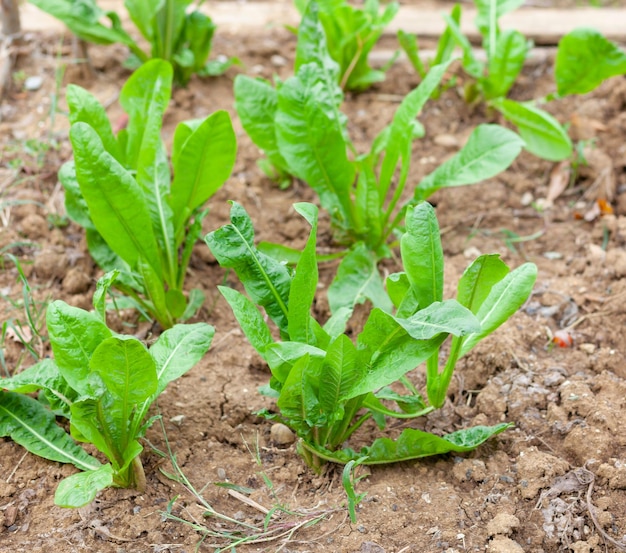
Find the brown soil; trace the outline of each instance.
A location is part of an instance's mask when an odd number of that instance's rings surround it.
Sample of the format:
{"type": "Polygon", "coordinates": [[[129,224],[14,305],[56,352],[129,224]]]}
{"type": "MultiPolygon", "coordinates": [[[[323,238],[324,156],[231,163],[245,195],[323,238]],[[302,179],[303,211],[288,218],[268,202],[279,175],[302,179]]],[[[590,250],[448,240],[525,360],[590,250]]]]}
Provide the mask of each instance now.
{"type": "MultiPolygon", "coordinates": [[[[592,94],[550,104],[549,108],[586,145],[587,166],[579,166],[571,187],[548,204],[555,166],[524,153],[506,173],[477,186],[444,191],[433,197],[443,234],[446,262],[447,298],[467,263],[479,253],[498,252],[510,266],[530,259],[540,267],[534,294],[520,312],[461,362],[445,408],[429,417],[428,429],[445,432],[473,425],[512,421],[517,425],[469,455],[441,457],[372,468],[356,489],[366,493],[354,525],[347,518],[340,471],[332,467],[317,477],[303,463],[292,446],[279,448],[270,440],[270,424],[252,413],[273,403],[255,391],[270,375],[238,328],[229,309],[215,289],[226,278],[204,244],[196,245],[187,285],[203,288],[208,299],[198,318],[217,327],[210,353],[188,374],[170,386],[158,402],[169,444],[186,476],[216,511],[258,525],[265,515],[213,484],[224,481],[254,489],[249,498],[269,509],[280,503],[300,515],[276,514],[285,527],[320,514],[323,520],[294,533],[288,540],[237,547],[237,551],[436,552],[490,551],[504,553],[573,551],[577,553],[619,551],[610,539],[624,542],[626,533],[626,366],[623,345],[626,334],[626,80],[616,77],[592,94]],[[572,348],[551,346],[551,334],[566,327],[575,339],[572,348]],[[594,214],[597,198],[609,201],[615,214],[594,214]]],[[[88,256],[81,229],[64,218],[63,194],[55,175],[61,163],[70,157],[63,97],[65,83],[78,82],[108,104],[113,121],[121,114],[115,95],[129,74],[120,67],[125,51],[115,47],[91,49],[95,75],[86,79],[73,63],[68,39],[34,34],[25,44],[17,66],[27,76],[42,75],[44,86],[33,93],[14,88],[0,108],[0,213],[2,226],[0,248],[20,258],[39,311],[53,298],[88,309],[99,271],[88,256]],[[62,74],[62,85],[55,86],[55,74],[62,74]]],[[[107,553],[192,552],[202,537],[190,526],[163,516],[173,498],[172,514],[210,529],[225,531],[184,487],[166,476],[172,464],[154,452],[168,447],[158,423],[149,432],[143,457],[148,483],[146,493],[109,488],[85,509],[69,510],[53,506],[55,485],[75,469],[37,458],[7,439],[0,440],[0,552],[69,553],[86,550],[107,553]]],[[[260,238],[302,247],[307,229],[290,206],[296,201],[315,201],[311,192],[299,182],[284,192],[263,177],[255,162],[260,155],[241,129],[233,109],[232,80],[238,70],[231,70],[225,77],[192,81],[188,89],[176,91],[163,133],[169,139],[177,122],[225,108],[233,114],[239,141],[238,162],[230,180],[211,202],[206,232],[228,222],[228,199],[235,199],[247,207],[260,238]]],[[[414,146],[413,182],[447,158],[478,124],[496,116],[466,105],[454,88],[428,105],[422,119],[428,134],[414,146]]],[[[359,96],[348,96],[344,107],[356,145],[363,150],[390,119],[400,99],[418,83],[408,66],[398,63],[391,69],[386,82],[359,96]]],[[[214,53],[240,56],[249,74],[289,76],[295,43],[290,33],[277,27],[249,37],[217,35],[214,53]]],[[[3,320],[25,321],[24,311],[12,305],[23,297],[15,266],[7,260],[0,274],[3,320]]],[[[551,65],[543,62],[528,69],[512,94],[521,100],[551,92],[551,65]]],[[[19,371],[35,360],[9,332],[1,349],[9,372],[19,371]]],[[[112,324],[128,332],[139,332],[133,312],[110,316],[112,324]]],[[[38,356],[49,354],[42,326],[43,339],[31,339],[38,356]]],[[[208,537],[199,550],[212,552],[221,541],[208,537]]],[[[332,278],[332,267],[323,271],[324,285],[332,278]]]]}

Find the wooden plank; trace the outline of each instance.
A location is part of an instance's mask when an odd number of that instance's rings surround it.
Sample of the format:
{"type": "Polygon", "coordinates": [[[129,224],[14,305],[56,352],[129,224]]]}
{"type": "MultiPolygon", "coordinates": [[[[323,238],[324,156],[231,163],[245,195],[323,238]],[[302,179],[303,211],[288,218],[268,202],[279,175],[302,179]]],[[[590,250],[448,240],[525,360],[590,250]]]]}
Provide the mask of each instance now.
{"type": "MultiPolygon", "coordinates": [[[[626,43],[626,8],[583,8],[549,9],[530,7],[517,10],[501,18],[501,27],[516,29],[538,44],[555,44],[561,36],[577,27],[593,27],[612,40],[626,43]]],[[[214,19],[219,31],[234,33],[251,33],[264,29],[286,25],[298,25],[299,14],[291,2],[279,0],[275,2],[206,2],[202,9],[214,19]]],[[[402,5],[399,13],[386,31],[387,36],[394,34],[400,29],[416,34],[420,37],[433,38],[439,37],[445,26],[441,15],[446,11],[427,1],[424,6],[402,5]]],[[[44,30],[63,30],[62,24],[38,10],[30,4],[26,3],[21,6],[23,31],[44,30]]],[[[479,38],[473,23],[476,10],[469,8],[464,9],[461,27],[464,33],[475,41],[479,38]]],[[[122,0],[102,0],[98,3],[103,9],[115,11],[128,20],[122,0]]]]}

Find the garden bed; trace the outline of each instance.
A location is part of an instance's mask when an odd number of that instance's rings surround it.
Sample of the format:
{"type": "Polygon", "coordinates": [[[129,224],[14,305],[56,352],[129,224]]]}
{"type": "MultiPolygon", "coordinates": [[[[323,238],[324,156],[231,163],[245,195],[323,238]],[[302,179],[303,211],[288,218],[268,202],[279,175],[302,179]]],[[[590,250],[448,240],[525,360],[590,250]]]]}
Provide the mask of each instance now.
{"type": "MultiPolygon", "coordinates": [[[[367,493],[358,510],[358,523],[349,523],[339,469],[331,465],[319,477],[306,467],[292,445],[273,442],[270,423],[253,415],[273,402],[256,391],[269,380],[269,371],[243,335],[216,286],[223,283],[238,287],[236,276],[223,272],[203,242],[194,247],[187,285],[203,289],[208,299],[196,319],[215,325],[216,334],[208,354],[192,371],[169,386],[151,413],[162,413],[165,436],[158,422],[148,432],[143,456],[147,480],[147,491],[107,489],[89,506],[71,511],[52,504],[57,483],[75,469],[35,457],[8,439],[0,440],[0,551],[25,552],[191,552],[202,537],[190,523],[225,534],[229,526],[210,516],[190,492],[167,475],[174,471],[170,459],[156,454],[170,447],[183,473],[216,511],[262,527],[263,508],[286,507],[272,522],[297,530],[278,541],[237,547],[238,551],[434,552],[438,551],[553,552],[573,550],[578,553],[620,550],[611,540],[626,542],[626,437],[621,424],[626,418],[626,361],[623,346],[626,324],[626,79],[618,76],[590,94],[550,103],[549,109],[585,146],[586,165],[577,166],[573,185],[556,196],[556,182],[566,168],[523,153],[505,173],[476,186],[444,190],[431,197],[439,218],[446,261],[446,298],[454,295],[453,285],[471,260],[479,253],[499,253],[510,267],[532,260],[540,269],[534,292],[520,312],[460,362],[445,408],[426,418],[423,428],[440,434],[477,424],[513,422],[517,425],[464,457],[451,455],[370,468],[356,490],[367,493]],[[215,482],[226,482],[251,489],[248,505],[215,482]],[[553,347],[552,334],[566,328],[574,339],[571,348],[553,347]],[[597,200],[607,200],[614,213],[599,212],[597,200]],[[167,519],[166,510],[189,523],[167,519]]],[[[42,87],[31,92],[13,88],[0,107],[0,189],[2,196],[0,247],[20,259],[39,312],[54,298],[88,310],[100,271],[88,256],[82,228],[66,220],[57,170],[71,155],[65,115],[64,88],[71,81],[84,86],[104,103],[113,122],[122,114],[116,95],[130,73],[120,67],[126,54],[121,47],[91,47],[94,76],[85,79],[72,61],[68,38],[46,33],[26,36],[15,70],[43,77],[42,87]]],[[[229,198],[243,204],[254,222],[258,238],[302,248],[309,230],[291,206],[296,201],[315,201],[312,191],[299,182],[282,191],[255,166],[260,154],[242,130],[233,108],[232,80],[237,73],[288,77],[293,65],[295,37],[279,26],[249,34],[217,33],[214,53],[240,57],[244,65],[219,78],[192,80],[188,88],[176,90],[164,124],[164,138],[169,144],[176,123],[226,108],[232,115],[239,143],[236,167],[226,185],[212,199],[204,227],[206,233],[228,222],[229,198]]],[[[414,144],[411,181],[416,182],[457,150],[477,124],[498,119],[496,115],[465,104],[456,89],[429,103],[421,118],[427,136],[414,144]]],[[[399,101],[419,83],[408,63],[399,62],[390,71],[385,82],[360,95],[348,95],[344,106],[354,143],[362,151],[391,119],[399,101]]],[[[6,259],[0,277],[4,320],[25,322],[21,284],[14,264],[6,259]]],[[[552,65],[549,58],[526,69],[511,94],[522,101],[552,92],[552,65]]],[[[3,354],[8,371],[21,370],[35,361],[11,332],[4,335],[3,354]]],[[[151,325],[137,321],[135,313],[122,311],[109,317],[116,330],[150,337],[151,325]]],[[[26,335],[38,357],[50,355],[46,340],[26,335]]],[[[319,248],[332,248],[328,220],[322,217],[319,248]]],[[[320,286],[328,287],[336,266],[323,266],[320,286]]],[[[200,550],[228,544],[226,539],[207,537],[200,550]]],[[[409,375],[416,384],[423,385],[423,373],[409,375]]],[[[391,259],[385,264],[391,273],[399,267],[391,259]]]]}

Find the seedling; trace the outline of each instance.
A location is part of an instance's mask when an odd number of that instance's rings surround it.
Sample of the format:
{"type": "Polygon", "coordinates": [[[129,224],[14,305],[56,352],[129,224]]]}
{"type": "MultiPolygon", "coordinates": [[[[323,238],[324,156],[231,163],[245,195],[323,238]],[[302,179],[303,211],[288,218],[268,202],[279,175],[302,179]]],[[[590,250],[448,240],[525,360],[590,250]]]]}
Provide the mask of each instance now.
{"type": "Polygon", "coordinates": [[[149,0],[145,2],[128,1],[124,3],[129,15],[137,30],[150,45],[150,51],[144,51],[131,35],[123,29],[119,15],[113,11],[104,12],[93,0],[82,0],[79,5],[71,0],[30,0],[35,6],[63,22],[78,38],[87,42],[106,45],[119,43],[127,46],[131,53],[130,65],[138,66],[152,59],[160,58],[169,62],[174,66],[174,77],[177,84],[186,85],[192,74],[207,75],[219,75],[235,63],[239,63],[235,57],[224,61],[207,61],[210,54],[213,35],[216,27],[210,18],[199,10],[200,1],[190,9],[191,0],[149,0]],[[111,25],[106,25],[101,22],[108,19],[111,25]]]}
{"type": "Polygon", "coordinates": [[[169,328],[178,320],[186,320],[198,310],[204,299],[200,290],[192,290],[188,299],[183,292],[185,275],[194,244],[200,235],[202,221],[208,212],[202,207],[230,175],[236,157],[236,140],[228,112],[219,111],[204,119],[180,123],[175,130],[172,153],[173,180],[160,133],[162,119],[170,98],[172,78],[171,64],[161,60],[153,60],[143,66],[132,75],[120,93],[120,103],[128,115],[128,125],[115,136],[103,106],[87,91],[75,85],[68,86],[67,95],[71,124],[70,135],[75,159],[62,166],[59,177],[66,191],[66,207],[69,217],[86,229],[89,251],[96,262],[105,270],[121,270],[114,286],[129,296],[164,328],[169,328]]]}
{"type": "MultiPolygon", "coordinates": [[[[319,6],[319,18],[324,30],[329,54],[340,66],[337,76],[339,85],[343,90],[362,91],[368,88],[373,84],[384,80],[386,69],[393,63],[393,59],[379,71],[369,67],[368,56],[389,23],[393,20],[399,9],[399,4],[395,2],[387,3],[381,14],[379,0],[367,0],[362,7],[354,7],[345,0],[296,0],[296,6],[300,12],[304,16],[310,4],[315,3],[319,6]]],[[[307,37],[302,40],[305,49],[307,37]]],[[[309,46],[315,48],[315,42],[309,46]]]]}
{"type": "MultiPolygon", "coordinates": [[[[317,208],[310,204],[295,204],[295,208],[311,226],[311,232],[294,271],[256,249],[252,224],[243,207],[233,202],[231,223],[207,235],[206,241],[219,263],[237,273],[249,296],[227,287],[220,287],[249,341],[268,364],[272,373],[270,388],[277,401],[278,413],[263,412],[264,416],[287,424],[298,436],[298,450],[309,466],[318,472],[326,461],[345,463],[365,457],[364,464],[387,463],[453,451],[469,451],[511,425],[505,423],[490,427],[477,427],[458,431],[442,437],[414,429],[405,429],[397,439],[380,438],[357,452],[343,445],[370,417],[383,427],[386,416],[407,419],[424,415],[443,405],[448,387],[458,359],[510,317],[528,297],[536,276],[536,266],[526,264],[511,272],[496,255],[481,256],[468,269],[459,283],[458,300],[443,300],[443,256],[438,226],[432,207],[424,201],[407,212],[406,233],[402,238],[401,251],[405,272],[393,274],[387,280],[387,292],[375,286],[381,306],[373,308],[355,343],[344,333],[355,303],[335,302],[329,290],[329,303],[332,315],[323,325],[310,315],[317,289],[318,277],[316,254],[317,208]],[[425,361],[428,403],[404,376],[425,361]],[[451,335],[450,352],[443,370],[438,369],[443,343],[451,335]],[[257,306],[262,307],[278,329],[280,340],[275,339],[257,306]],[[399,394],[388,387],[395,382],[403,383],[409,394],[399,394]],[[397,403],[399,411],[386,407],[385,401],[397,403]]],[[[354,266],[351,277],[342,281],[365,290],[360,270],[354,266]]],[[[356,293],[339,294],[355,298],[356,293]]],[[[374,271],[371,279],[380,278],[374,271]]]]}
{"type": "Polygon", "coordinates": [[[265,81],[239,75],[235,80],[236,109],[247,132],[281,174],[289,173],[303,180],[318,193],[321,206],[330,214],[336,241],[347,248],[362,243],[376,260],[390,255],[389,245],[399,231],[406,209],[413,204],[428,197],[440,188],[472,184],[491,177],[508,167],[522,149],[523,141],[511,131],[496,125],[482,125],[476,128],[464,148],[416,185],[409,200],[405,195],[411,162],[413,139],[424,135],[424,131],[416,118],[446,72],[449,62],[432,67],[419,87],[405,97],[395,114],[393,121],[374,140],[369,152],[359,155],[348,136],[346,117],[339,109],[343,93],[337,84],[338,66],[329,56],[322,27],[318,17],[316,4],[311,2],[299,28],[296,58],[297,74],[275,87],[265,81]]]}
{"type": "Polygon", "coordinates": [[[70,463],[82,471],[60,482],[55,495],[55,504],[67,507],[80,507],[92,501],[98,492],[109,486],[145,488],[145,476],[139,456],[142,450],[139,441],[155,419],[145,420],[150,406],[164,390],[168,383],[186,373],[208,350],[215,330],[208,324],[178,325],[164,332],[149,350],[136,338],[113,333],[105,323],[105,295],[116,275],[108,274],[100,280],[94,298],[94,313],[66,305],[63,301],[54,301],[48,306],[46,322],[54,359],[46,359],[9,379],[0,379],[0,403],[0,436],[9,436],[32,453],[57,462],[70,463]],[[75,442],[91,443],[110,461],[103,465],[75,442]],[[55,423],[56,415],[69,419],[71,436],[55,423]],[[39,391],[38,400],[26,395],[39,391]]]}

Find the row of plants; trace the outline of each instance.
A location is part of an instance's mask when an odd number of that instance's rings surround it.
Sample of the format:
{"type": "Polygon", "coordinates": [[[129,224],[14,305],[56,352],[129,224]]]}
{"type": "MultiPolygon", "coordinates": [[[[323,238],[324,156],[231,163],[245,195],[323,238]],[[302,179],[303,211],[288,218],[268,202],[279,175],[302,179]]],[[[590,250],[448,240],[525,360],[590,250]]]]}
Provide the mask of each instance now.
{"type": "MultiPolygon", "coordinates": [[[[327,293],[331,316],[319,321],[312,308],[318,293],[318,271],[323,259],[317,252],[318,207],[303,202],[293,206],[312,229],[302,251],[275,244],[255,244],[253,223],[240,204],[232,202],[231,223],[209,233],[204,240],[221,266],[236,273],[247,294],[226,286],[219,287],[248,339],[271,369],[271,380],[262,392],[275,399],[277,409],[260,413],[266,418],[283,422],[298,435],[298,450],[308,465],[318,472],[325,462],[378,464],[473,449],[511,424],[463,429],[443,437],[409,427],[394,440],[383,435],[356,452],[348,441],[363,424],[375,424],[382,433],[389,418],[415,419],[442,407],[458,360],[513,315],[529,295],[536,277],[536,267],[528,262],[511,271],[496,255],[481,255],[467,269],[458,283],[456,299],[443,299],[444,256],[435,210],[425,200],[437,190],[480,182],[505,170],[530,140],[496,124],[476,127],[465,147],[408,191],[413,142],[426,132],[416,118],[447,75],[452,61],[447,54],[425,72],[419,86],[405,97],[388,126],[373,141],[369,152],[358,152],[349,137],[346,117],[341,111],[343,89],[352,78],[357,90],[381,77],[353,60],[366,59],[370,42],[354,39],[363,48],[337,61],[342,23],[377,36],[396,9],[391,4],[378,20],[378,3],[368,1],[360,17],[352,6],[311,1],[303,5],[293,77],[274,83],[242,76],[235,78],[235,106],[246,131],[265,153],[275,175],[298,177],[317,193],[320,206],[329,213],[341,262],[327,293]],[[383,279],[377,264],[399,247],[402,270],[383,279]],[[369,300],[370,309],[362,329],[351,320],[355,306],[369,300]],[[420,392],[406,374],[425,364],[425,391],[420,392]],[[261,308],[276,328],[269,327],[261,308]]],[[[160,135],[174,80],[183,81],[169,61],[153,58],[134,72],[120,92],[120,104],[128,115],[128,125],[115,135],[103,106],[87,91],[71,84],[66,91],[74,159],[63,166],[58,176],[65,190],[68,216],[85,229],[90,255],[106,273],[98,283],[91,313],[57,301],[49,305],[45,320],[54,359],[46,359],[0,383],[0,434],[51,460],[74,464],[81,472],[64,480],[57,489],[55,503],[70,507],[85,505],[107,486],[142,487],[146,484],[140,459],[142,437],[156,418],[148,416],[149,408],[167,385],[193,367],[208,351],[215,329],[203,322],[189,324],[204,301],[200,291],[186,290],[183,282],[193,247],[201,236],[207,201],[229,179],[238,149],[229,114],[223,111],[177,125],[169,157],[160,135]],[[136,338],[112,332],[106,324],[107,298],[114,289],[123,294],[116,305],[134,306],[145,319],[157,321],[164,331],[149,349],[136,338]],[[76,443],[90,443],[109,461],[103,464],[76,443]],[[57,416],[69,420],[69,435],[56,422],[57,416]]],[[[460,40],[451,24],[445,40],[460,40]]],[[[501,35],[488,26],[490,45],[501,35]]],[[[500,15],[491,3],[490,22],[500,15]]],[[[598,71],[595,84],[610,74],[598,71]]],[[[547,127],[533,126],[545,135],[547,127]]]]}

